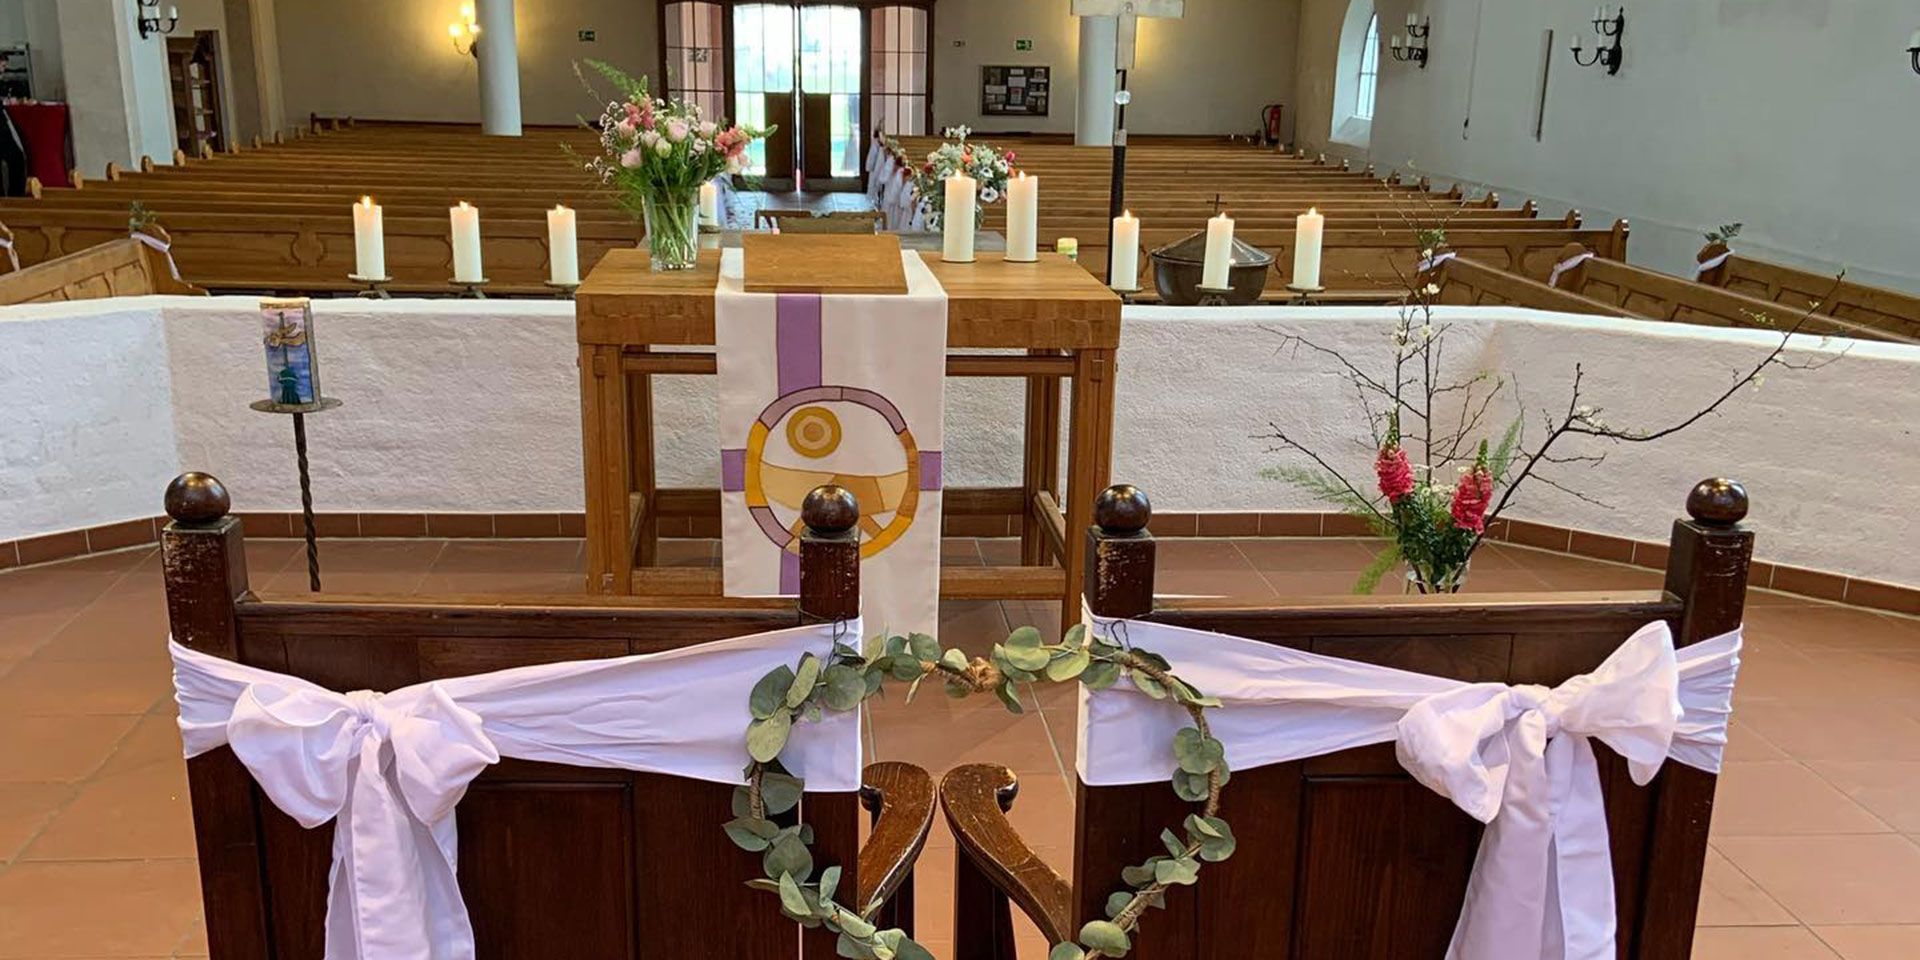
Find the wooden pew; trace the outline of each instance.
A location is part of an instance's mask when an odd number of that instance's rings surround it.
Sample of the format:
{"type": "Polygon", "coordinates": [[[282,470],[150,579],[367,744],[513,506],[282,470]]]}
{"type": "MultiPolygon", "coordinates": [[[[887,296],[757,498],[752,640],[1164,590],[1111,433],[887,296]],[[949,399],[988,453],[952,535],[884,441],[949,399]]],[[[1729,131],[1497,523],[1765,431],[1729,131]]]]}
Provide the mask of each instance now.
{"type": "MultiPolygon", "coordinates": [[[[1227,861],[1206,864],[1196,885],[1171,887],[1164,910],[1148,910],[1132,940],[1131,956],[1193,960],[1404,960],[1442,957],[1454,928],[1482,829],[1477,821],[1404,773],[1389,743],[1232,773],[1219,814],[1234,827],[1238,850],[1227,861]]],[[[1267,601],[1155,598],[1153,546],[1144,501],[1106,497],[1090,531],[1089,605],[1098,616],[1157,621],[1464,681],[1554,685],[1593,669],[1643,624],[1663,619],[1682,648],[1740,627],[1754,537],[1737,524],[1746,511],[1745,497],[1715,497],[1705,483],[1687,500],[1690,518],[1674,522],[1664,590],[1431,596],[1387,599],[1348,596],[1267,601]]],[[[1198,806],[1181,801],[1166,783],[1077,788],[1072,881],[1056,874],[1006,819],[1019,783],[1006,767],[980,763],[949,771],[941,785],[942,806],[956,840],[956,958],[1013,960],[1010,900],[1054,943],[1073,939],[1084,922],[1101,918],[1125,868],[1161,852],[1158,830],[1178,826],[1198,806]]],[[[1716,777],[1672,761],[1644,788],[1631,783],[1624,761],[1596,740],[1612,848],[1621,957],[1631,960],[1686,960],[1692,947],[1716,777]]]]}
{"type": "Polygon", "coordinates": [[[1423,288],[1430,284],[1439,287],[1436,304],[1475,306],[1505,305],[1558,312],[1629,318],[1634,315],[1611,305],[1592,300],[1521,275],[1493,268],[1464,257],[1454,256],[1418,276],[1415,285],[1423,288]]]}
{"type": "MultiPolygon", "coordinates": [[[[800,933],[769,895],[744,886],[761,875],[760,858],[735,848],[722,831],[734,787],[681,777],[506,759],[482,772],[458,807],[460,893],[472,911],[479,957],[833,957],[835,935],[821,928],[800,933]]],[[[228,496],[210,476],[189,474],[173,482],[165,501],[172,522],[162,534],[166,596],[173,638],[194,650],[309,680],[330,689],[385,691],[425,681],[532,664],[650,652],[858,614],[858,543],[844,534],[808,530],[802,548],[802,598],[703,599],[693,608],[658,598],[628,602],[602,597],[255,595],[249,588],[241,521],[227,514],[228,496]]],[[[187,762],[210,954],[230,958],[316,958],[322,956],[332,829],[305,830],[269,802],[229,747],[222,747],[187,762]]],[[[810,793],[802,806],[820,861],[840,865],[847,902],[871,903],[904,890],[932,819],[932,783],[920,768],[894,763],[868,767],[863,794],[810,793]],[[862,801],[878,815],[864,849],[859,840],[862,801]]],[[[911,929],[911,913],[884,921],[911,929]]],[[[742,702],[754,678],[742,677],[742,702]]]]}
{"type": "Polygon", "coordinates": [[[1733,253],[1725,244],[1715,242],[1702,249],[1696,259],[1704,267],[1698,278],[1700,282],[1776,303],[1797,311],[1804,310],[1810,303],[1820,302],[1817,313],[1907,337],[1920,337],[1920,296],[1845,280],[1836,283],[1834,277],[1749,258],[1733,253]]]}
{"type": "MultiPolygon", "coordinates": [[[[1593,258],[1563,272],[1557,287],[1589,299],[1618,307],[1634,315],[1659,320],[1717,326],[1786,330],[1807,313],[1807,306],[1765,300],[1715,286],[1608,259],[1593,258]]],[[[1920,336],[1911,336],[1824,314],[1813,314],[1799,327],[1803,333],[1920,344],[1920,336]]],[[[1561,262],[1570,261],[1586,250],[1577,244],[1570,244],[1557,255],[1561,262]]]]}
{"type": "MultiPolygon", "coordinates": [[[[109,239],[72,253],[48,259],[40,258],[30,266],[0,276],[0,304],[77,300],[154,294],[205,295],[208,291],[175,278],[163,253],[125,235],[123,216],[118,239],[109,239]]],[[[15,240],[12,231],[0,225],[9,241],[15,240]]],[[[166,233],[157,227],[148,228],[164,239],[166,233]]]]}

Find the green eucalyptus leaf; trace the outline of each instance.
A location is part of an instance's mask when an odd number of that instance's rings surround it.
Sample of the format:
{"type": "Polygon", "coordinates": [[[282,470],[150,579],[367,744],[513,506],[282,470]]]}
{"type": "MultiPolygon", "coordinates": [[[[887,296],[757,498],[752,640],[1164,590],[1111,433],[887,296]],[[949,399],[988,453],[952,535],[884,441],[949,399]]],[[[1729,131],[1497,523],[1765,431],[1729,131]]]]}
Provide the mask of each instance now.
{"type": "Polygon", "coordinates": [[[791,728],[791,716],[784,708],[767,718],[755,721],[749,725],[746,738],[749,754],[757,761],[764,763],[774,760],[786,744],[791,728]]]}
{"type": "Polygon", "coordinates": [[[836,661],[859,661],[864,659],[861,652],[843,641],[835,641],[832,648],[832,659],[836,661]]]}
{"type": "MultiPolygon", "coordinates": [[[[1186,828],[1189,832],[1189,837],[1219,838],[1221,835],[1213,825],[1209,818],[1204,818],[1197,814],[1190,814],[1185,821],[1186,828]]],[[[1201,842],[1196,838],[1194,842],[1201,842]]]]}
{"type": "Polygon", "coordinates": [[[883,673],[878,670],[868,670],[863,677],[865,688],[864,696],[871,697],[879,693],[882,687],[885,678],[883,673]]]}
{"type": "Polygon", "coordinates": [[[1130,866],[1123,868],[1121,876],[1124,883],[1137,888],[1152,883],[1154,879],[1154,866],[1161,858],[1155,857],[1138,866],[1130,866]]]}
{"type": "Polygon", "coordinates": [[[1068,628],[1062,638],[1062,645],[1071,648],[1085,647],[1085,640],[1087,629],[1085,623],[1077,623],[1068,628]]]}
{"type": "Polygon", "coordinates": [[[805,718],[807,722],[819,722],[823,715],[823,707],[817,699],[806,704],[805,711],[805,718]]]}
{"type": "Polygon", "coordinates": [[[1208,795],[1208,778],[1205,774],[1198,775],[1190,774],[1177,769],[1172,776],[1172,787],[1180,798],[1189,802],[1197,802],[1205,800],[1208,795]]]}
{"type": "Polygon", "coordinates": [[[969,665],[964,653],[956,648],[946,650],[941,656],[940,662],[947,667],[956,671],[965,671],[969,665]]]}
{"type": "Polygon", "coordinates": [[[1020,670],[1031,672],[1044,671],[1048,666],[1051,658],[1049,653],[1038,646],[1022,647],[1009,645],[1005,648],[1007,661],[1020,670]]]}
{"type": "Polygon", "coordinates": [[[737,818],[725,824],[724,829],[728,836],[737,846],[749,852],[762,852],[768,848],[778,829],[771,821],[748,818],[737,818]]]}
{"type": "Polygon", "coordinates": [[[820,876],[819,885],[819,896],[824,900],[829,900],[836,890],[842,871],[841,866],[833,865],[823,869],[820,876]]]}
{"type": "Polygon", "coordinates": [[[776,880],[761,878],[747,880],[745,885],[752,889],[778,894],[779,890],[779,885],[776,880]]]}
{"type": "Polygon", "coordinates": [[[1098,920],[1089,922],[1082,927],[1078,940],[1086,946],[1115,957],[1124,956],[1131,948],[1131,942],[1124,930],[1110,921],[1098,920]]]}
{"type": "Polygon", "coordinates": [[[1219,740],[1202,735],[1197,728],[1187,727],[1177,731],[1174,741],[1174,752],[1182,771],[1191,774],[1205,774],[1219,767],[1224,759],[1224,746],[1219,740]]]}
{"type": "Polygon", "coordinates": [[[822,668],[820,660],[809,652],[803,656],[793,681],[785,694],[785,705],[789,708],[795,708],[807,700],[819,680],[822,668]]]}
{"type": "Polygon", "coordinates": [[[1134,897],[1134,893],[1130,891],[1119,891],[1110,895],[1105,906],[1105,914],[1110,920],[1116,917],[1129,906],[1134,897]]]}
{"type": "Polygon", "coordinates": [[[896,681],[909,681],[915,679],[923,674],[923,668],[919,661],[911,656],[897,656],[891,659],[889,672],[896,681]]]}
{"type": "Polygon", "coordinates": [[[1163,845],[1169,852],[1170,856],[1177,858],[1186,856],[1186,844],[1181,841],[1179,837],[1169,829],[1163,829],[1160,835],[1163,845]]]}
{"type": "Polygon", "coordinates": [[[904,938],[894,947],[896,960],[935,960],[934,955],[924,947],[913,940],[904,938]]]}
{"type": "Polygon", "coordinates": [[[1199,857],[1209,862],[1220,862],[1232,856],[1237,846],[1237,842],[1227,822],[1218,818],[1200,818],[1201,824],[1213,830],[1215,835],[1203,836],[1200,841],[1199,857]]]}
{"type": "Polygon", "coordinates": [[[866,638],[862,643],[864,660],[870,664],[890,654],[887,649],[888,639],[882,634],[877,633],[866,638]]]}
{"type": "Polygon", "coordinates": [[[841,957],[853,960],[883,960],[877,952],[869,945],[843,931],[836,943],[836,953],[841,957]]]}
{"type": "Polygon", "coordinates": [[[1010,712],[1017,714],[1024,714],[1024,708],[1012,681],[1009,680],[996,687],[995,692],[997,696],[1010,712]]]}
{"type": "Polygon", "coordinates": [[[790,874],[783,873],[779,879],[779,892],[783,908],[789,915],[797,917],[810,915],[809,907],[798,886],[790,874]]]}
{"type": "Polygon", "coordinates": [[[922,633],[915,633],[910,636],[909,643],[913,656],[922,663],[929,664],[937,662],[941,655],[939,646],[935,639],[929,635],[922,633]]]}
{"type": "Polygon", "coordinates": [[[793,809],[799,802],[805,783],[799,778],[769,771],[762,775],[761,786],[762,801],[769,815],[778,815],[793,809]]]}
{"type": "Polygon", "coordinates": [[[1054,682],[1064,682],[1079,677],[1087,670],[1091,663],[1090,654],[1083,648],[1074,647],[1066,654],[1052,660],[1046,667],[1046,676],[1054,682]]]}
{"type": "Polygon", "coordinates": [[[1172,666],[1166,658],[1153,652],[1135,648],[1133,652],[1138,656],[1144,659],[1164,673],[1172,673],[1172,666]]]}
{"type": "Polygon", "coordinates": [[[1168,695],[1166,689],[1157,681],[1142,671],[1136,669],[1130,671],[1130,677],[1138,690],[1157,700],[1164,700],[1168,695]]]}
{"type": "Polygon", "coordinates": [[[1185,857],[1166,859],[1156,865],[1156,882],[1165,885],[1191,885],[1197,881],[1199,869],[1198,861],[1185,857]]]}
{"type": "Polygon", "coordinates": [[[763,858],[763,870],[768,877],[777,878],[783,874],[791,875],[797,883],[803,883],[811,876],[813,865],[812,856],[806,845],[796,837],[783,837],[775,843],[763,858]]]}
{"type": "Polygon", "coordinates": [[[783,705],[783,698],[794,681],[794,673],[789,667],[782,665],[762,677],[751,690],[749,703],[751,714],[757,720],[766,720],[783,705]]]}
{"type": "Polygon", "coordinates": [[[1091,663],[1087,669],[1080,675],[1080,681],[1090,689],[1098,690],[1110,687],[1118,680],[1121,674],[1121,665],[1108,661],[1098,660],[1091,663]]]}
{"type": "Polygon", "coordinates": [[[864,698],[867,691],[867,682],[860,672],[849,666],[837,664],[827,667],[823,673],[824,689],[822,699],[826,707],[835,711],[846,711],[856,708],[864,698]]]}
{"type": "Polygon", "coordinates": [[[733,791],[731,799],[731,808],[735,818],[746,818],[751,816],[751,797],[747,786],[739,786],[733,791]]]}
{"type": "Polygon", "coordinates": [[[1075,943],[1063,943],[1054,946],[1047,956],[1047,960],[1084,960],[1086,955],[1083,949],[1075,943]]]}
{"type": "Polygon", "coordinates": [[[864,940],[872,937],[876,932],[876,927],[852,911],[846,911],[839,915],[838,921],[844,931],[864,940]]]}
{"type": "Polygon", "coordinates": [[[1042,645],[1042,637],[1038,629],[1030,625],[1020,627],[1012,631],[1008,636],[1004,644],[1009,650],[1018,649],[1039,649],[1042,645]]]}

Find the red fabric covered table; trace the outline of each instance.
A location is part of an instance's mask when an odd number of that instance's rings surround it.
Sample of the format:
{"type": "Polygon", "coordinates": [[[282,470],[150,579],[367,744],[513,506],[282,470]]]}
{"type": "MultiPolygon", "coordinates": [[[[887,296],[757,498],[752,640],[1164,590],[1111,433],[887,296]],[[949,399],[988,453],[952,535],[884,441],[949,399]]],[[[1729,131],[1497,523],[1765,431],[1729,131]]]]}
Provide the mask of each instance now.
{"type": "Polygon", "coordinates": [[[19,131],[27,154],[30,175],[37,177],[45,187],[71,187],[66,160],[66,146],[68,139],[68,106],[62,103],[15,103],[6,105],[5,109],[19,131]]]}

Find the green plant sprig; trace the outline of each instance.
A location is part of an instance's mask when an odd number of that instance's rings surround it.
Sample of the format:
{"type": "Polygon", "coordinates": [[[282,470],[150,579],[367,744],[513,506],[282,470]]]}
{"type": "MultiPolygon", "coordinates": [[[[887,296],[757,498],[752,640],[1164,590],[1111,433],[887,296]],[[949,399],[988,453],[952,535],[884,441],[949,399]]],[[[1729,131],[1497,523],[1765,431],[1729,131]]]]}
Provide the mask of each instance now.
{"type": "Polygon", "coordinates": [[[1058,644],[1044,644],[1038,630],[1028,625],[1015,630],[985,658],[971,658],[925,634],[870,638],[865,655],[838,641],[825,661],[809,653],[793,668],[780,666],[757,681],[748,699],[753,718],[746,736],[750,760],[733,798],[733,817],[723,829],[741,849],[762,854],[765,878],[749,881],[749,886],[778,895],[783,914],[807,927],[824,926],[838,934],[837,954],[858,960],[933,960],[929,952],[899,929],[880,929],[870,920],[880,902],[848,907],[834,901],[842,868],[828,865],[816,875],[809,824],[781,825],[772,820],[797,808],[805,785],[778,762],[795,722],[817,720],[827,710],[847,712],[881,691],[886,679],[908,683],[908,703],[927,679],[938,677],[951,698],[993,692],[1012,713],[1024,713],[1016,683],[1080,681],[1093,690],[1110,687],[1124,678],[1153,699],[1174,698],[1195,721],[1175,736],[1173,788],[1181,798],[1204,806],[1185,820],[1185,840],[1169,829],[1160,834],[1168,853],[1122,871],[1127,888],[1108,898],[1107,919],[1084,924],[1077,940],[1054,945],[1048,960],[1080,960],[1125,956],[1144,910],[1164,906],[1167,888],[1195,883],[1202,863],[1225,860],[1236,845],[1230,826],[1218,816],[1220,792],[1230,775],[1222,744],[1212,736],[1203,711],[1221,704],[1174,675],[1168,662],[1157,654],[1092,636],[1083,625],[1075,625],[1058,644]]]}

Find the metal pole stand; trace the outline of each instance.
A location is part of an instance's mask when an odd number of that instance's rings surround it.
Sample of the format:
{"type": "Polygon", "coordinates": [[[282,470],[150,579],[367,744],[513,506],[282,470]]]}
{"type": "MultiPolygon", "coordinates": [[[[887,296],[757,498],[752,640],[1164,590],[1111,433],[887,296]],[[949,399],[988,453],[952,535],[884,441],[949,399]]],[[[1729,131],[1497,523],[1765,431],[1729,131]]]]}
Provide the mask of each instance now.
{"type": "Polygon", "coordinates": [[[342,400],[324,397],[312,404],[287,405],[268,400],[255,401],[249,407],[257,412],[292,415],[303,512],[304,532],[311,592],[319,592],[321,588],[315,524],[313,511],[305,420],[305,415],[333,409],[342,405],[342,400]]]}
{"type": "Polygon", "coordinates": [[[1200,306],[1226,306],[1230,305],[1228,298],[1234,291],[1231,287],[1212,287],[1200,285],[1195,288],[1201,294],[1198,304],[1200,306]]]}
{"type": "Polygon", "coordinates": [[[1318,306],[1317,295],[1327,290],[1324,286],[1300,286],[1288,283],[1285,288],[1294,295],[1289,305],[1298,306],[1318,306]]]}
{"type": "Polygon", "coordinates": [[[450,282],[455,286],[461,288],[461,292],[457,297],[461,299],[487,299],[483,289],[489,281],[485,279],[474,281],[461,281],[456,279],[450,282]]]}
{"type": "Polygon", "coordinates": [[[372,278],[350,273],[349,280],[366,287],[357,295],[361,298],[386,300],[392,298],[384,286],[392,281],[392,277],[386,277],[372,278]]]}

